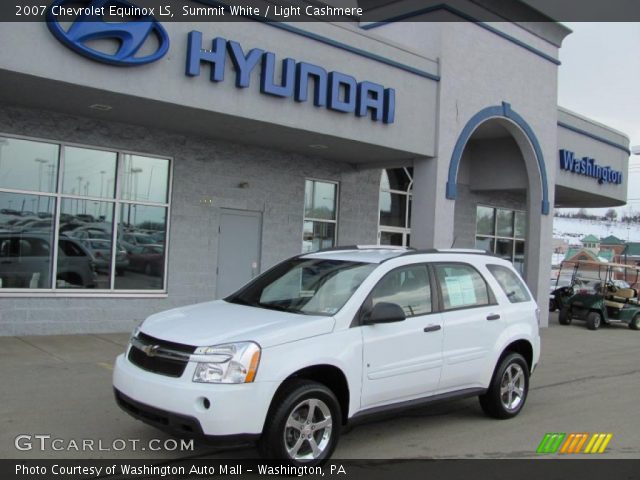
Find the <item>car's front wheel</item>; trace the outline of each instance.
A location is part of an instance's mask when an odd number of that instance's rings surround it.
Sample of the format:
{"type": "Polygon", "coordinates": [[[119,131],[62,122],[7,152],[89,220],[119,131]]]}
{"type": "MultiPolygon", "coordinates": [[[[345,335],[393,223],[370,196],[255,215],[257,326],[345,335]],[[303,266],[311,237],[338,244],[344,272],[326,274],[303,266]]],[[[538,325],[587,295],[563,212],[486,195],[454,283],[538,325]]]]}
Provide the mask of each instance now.
{"type": "Polygon", "coordinates": [[[292,465],[318,466],[328,460],[336,446],[340,432],[342,418],[340,404],[332,391],[320,383],[302,379],[289,381],[278,395],[271,410],[258,446],[262,455],[268,458],[281,459],[292,465]]]}
{"type": "Polygon", "coordinates": [[[596,330],[601,326],[602,322],[602,317],[600,313],[596,312],[590,312],[587,316],[586,320],[587,328],[590,330],[596,330]]]}
{"type": "Polygon", "coordinates": [[[479,397],[480,404],[484,412],[489,416],[500,419],[507,419],[516,416],[522,409],[524,405],[528,394],[529,386],[529,369],[526,361],[523,356],[518,353],[513,352],[505,356],[499,364],[494,373],[491,383],[487,392],[479,397]]]}
{"type": "Polygon", "coordinates": [[[563,306],[560,310],[558,318],[560,324],[563,325],[570,325],[572,322],[570,311],[568,306],[563,306]]]}
{"type": "Polygon", "coordinates": [[[629,327],[634,330],[640,330],[640,313],[637,313],[633,318],[629,324],[629,327]]]}

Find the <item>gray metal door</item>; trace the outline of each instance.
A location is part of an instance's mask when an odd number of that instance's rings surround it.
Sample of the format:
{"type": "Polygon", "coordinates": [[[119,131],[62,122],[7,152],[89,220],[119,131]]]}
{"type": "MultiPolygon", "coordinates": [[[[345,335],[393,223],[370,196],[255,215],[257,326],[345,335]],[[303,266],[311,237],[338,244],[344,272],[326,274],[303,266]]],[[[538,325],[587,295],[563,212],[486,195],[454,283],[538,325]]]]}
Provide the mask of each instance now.
{"type": "Polygon", "coordinates": [[[219,241],[217,271],[217,298],[222,298],[232,293],[259,273],[260,262],[261,229],[262,213],[237,210],[223,210],[221,214],[219,233],[219,241]]]}

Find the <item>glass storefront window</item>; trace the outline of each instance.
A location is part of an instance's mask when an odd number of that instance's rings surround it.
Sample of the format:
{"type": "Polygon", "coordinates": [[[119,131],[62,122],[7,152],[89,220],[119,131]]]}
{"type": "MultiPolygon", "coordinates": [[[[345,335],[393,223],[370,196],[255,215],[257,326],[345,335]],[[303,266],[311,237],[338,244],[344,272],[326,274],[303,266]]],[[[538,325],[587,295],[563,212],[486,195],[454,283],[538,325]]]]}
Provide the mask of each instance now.
{"type": "Polygon", "coordinates": [[[311,180],[307,180],[305,184],[305,217],[308,218],[330,220],[336,220],[336,196],[337,184],[311,180]]]}
{"type": "Polygon", "coordinates": [[[381,177],[379,199],[379,230],[378,241],[380,245],[389,245],[408,246],[411,223],[411,212],[413,173],[412,167],[388,169],[382,171],[381,177]]]}
{"type": "Polygon", "coordinates": [[[0,289],[97,290],[103,292],[115,291],[162,291],[165,287],[165,245],[168,213],[170,161],[165,159],[28,140],[0,137],[0,289]],[[118,226],[114,245],[114,224],[118,226]],[[56,239],[58,249],[52,248],[56,239]]]}
{"type": "Polygon", "coordinates": [[[68,147],[65,150],[63,184],[63,194],[104,198],[114,198],[117,156],[115,152],[92,150],[84,148],[68,147]]]}
{"type": "Polygon", "coordinates": [[[302,252],[306,253],[333,247],[335,244],[335,224],[315,221],[304,221],[303,240],[303,245],[302,252]]]}
{"type": "Polygon", "coordinates": [[[489,207],[479,206],[477,207],[476,228],[476,233],[479,235],[484,235],[493,236],[495,233],[495,209],[489,207]]]}
{"type": "Polygon", "coordinates": [[[117,234],[118,241],[122,248],[126,252],[122,262],[126,262],[126,274],[115,277],[115,288],[119,290],[138,290],[161,289],[163,284],[165,256],[164,244],[159,241],[158,234],[166,231],[167,208],[134,204],[123,204],[121,208],[117,234]]]}
{"type": "Polygon", "coordinates": [[[520,273],[524,272],[526,217],[526,212],[483,206],[478,205],[477,209],[476,224],[476,238],[475,243],[477,248],[493,253],[512,262],[520,273]]]}
{"type": "Polygon", "coordinates": [[[497,225],[496,232],[497,236],[504,237],[513,237],[514,233],[514,228],[513,224],[514,220],[514,212],[510,210],[497,209],[497,225]]]}
{"type": "Polygon", "coordinates": [[[56,191],[59,159],[59,146],[54,144],[4,137],[0,137],[0,188],[16,190],[23,190],[50,193],[56,191]]]}
{"type": "Polygon", "coordinates": [[[314,180],[305,180],[305,191],[303,233],[302,252],[305,253],[332,247],[336,244],[337,217],[337,205],[338,185],[337,183],[314,180]]]}
{"type": "Polygon", "coordinates": [[[121,199],[125,200],[146,202],[163,203],[167,203],[168,195],[169,163],[166,159],[153,158],[127,154],[122,154],[122,174],[121,199]]]}

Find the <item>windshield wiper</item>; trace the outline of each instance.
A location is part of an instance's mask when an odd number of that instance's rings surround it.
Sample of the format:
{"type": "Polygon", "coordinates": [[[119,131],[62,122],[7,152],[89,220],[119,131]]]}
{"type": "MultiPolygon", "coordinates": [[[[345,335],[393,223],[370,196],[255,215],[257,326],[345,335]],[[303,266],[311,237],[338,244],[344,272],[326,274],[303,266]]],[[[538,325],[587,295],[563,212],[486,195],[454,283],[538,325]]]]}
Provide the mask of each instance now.
{"type": "Polygon", "coordinates": [[[297,308],[280,305],[273,303],[264,303],[260,302],[254,305],[267,309],[286,312],[291,313],[303,314],[307,314],[307,313],[297,308]]]}

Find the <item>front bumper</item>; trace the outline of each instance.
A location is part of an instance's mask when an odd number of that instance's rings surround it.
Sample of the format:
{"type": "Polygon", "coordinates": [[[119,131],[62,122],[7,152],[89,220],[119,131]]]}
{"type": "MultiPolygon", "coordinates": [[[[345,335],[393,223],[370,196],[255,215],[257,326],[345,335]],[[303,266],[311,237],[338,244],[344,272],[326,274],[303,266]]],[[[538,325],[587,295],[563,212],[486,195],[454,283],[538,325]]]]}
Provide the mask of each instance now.
{"type": "Polygon", "coordinates": [[[142,370],[128,361],[123,354],[116,359],[113,378],[113,383],[118,403],[126,412],[137,418],[162,430],[216,440],[212,437],[236,437],[250,439],[261,435],[270,404],[278,385],[274,382],[256,382],[248,384],[206,384],[191,382],[196,363],[190,361],[181,377],[174,378],[142,370]]]}

